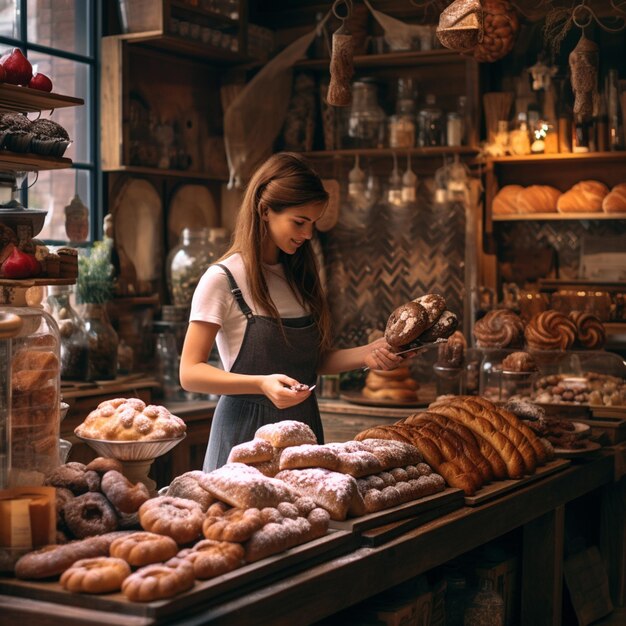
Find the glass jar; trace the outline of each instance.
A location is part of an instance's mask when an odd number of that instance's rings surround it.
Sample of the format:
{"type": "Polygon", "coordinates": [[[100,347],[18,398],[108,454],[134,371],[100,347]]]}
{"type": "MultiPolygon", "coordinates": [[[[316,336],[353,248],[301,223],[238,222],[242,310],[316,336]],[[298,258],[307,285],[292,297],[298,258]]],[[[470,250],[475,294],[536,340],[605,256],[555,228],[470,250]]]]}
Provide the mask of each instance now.
{"type": "Polygon", "coordinates": [[[60,405],[60,338],[57,324],[51,316],[40,307],[2,307],[3,314],[18,316],[21,320],[21,328],[9,342],[3,341],[3,360],[10,363],[10,369],[0,382],[5,387],[4,398],[10,397],[10,419],[8,424],[6,414],[0,430],[4,431],[3,446],[0,455],[8,459],[3,464],[8,470],[2,478],[5,487],[39,486],[50,472],[59,465],[60,405]],[[5,437],[10,432],[10,445],[5,437]]]}
{"type": "Polygon", "coordinates": [[[87,380],[110,380],[116,377],[117,369],[118,335],[109,320],[105,303],[85,303],[83,307],[83,317],[88,338],[87,380]]]}
{"type": "Polygon", "coordinates": [[[173,401],[182,400],[182,389],[179,382],[179,355],[176,338],[174,331],[170,324],[162,322],[155,322],[154,329],[156,333],[155,344],[155,374],[160,383],[161,393],[164,400],[173,401]]]}
{"type": "Polygon", "coordinates": [[[384,147],[386,115],[378,103],[377,84],[370,80],[364,79],[354,83],[352,91],[352,103],[348,123],[348,134],[354,148],[380,148],[384,147]]]}
{"type": "Polygon", "coordinates": [[[502,597],[494,590],[492,581],[488,579],[481,579],[480,583],[479,590],[473,597],[465,610],[464,617],[464,626],[504,626],[504,602],[502,597]]]}
{"type": "Polygon", "coordinates": [[[416,125],[415,121],[414,102],[411,100],[402,100],[398,102],[395,114],[391,116],[389,123],[389,146],[392,148],[400,148],[409,149],[415,147],[416,125]]]}
{"type": "Polygon", "coordinates": [[[226,228],[218,227],[208,229],[208,266],[214,263],[224,255],[228,248],[230,240],[229,233],[226,228]]]}
{"type": "Polygon", "coordinates": [[[444,118],[443,111],[436,106],[436,98],[434,94],[426,94],[426,105],[418,112],[418,146],[423,147],[427,147],[440,146],[444,145],[444,118]]]}
{"type": "Polygon", "coordinates": [[[463,626],[464,613],[467,601],[467,582],[465,577],[459,573],[450,573],[446,578],[445,610],[446,620],[446,626],[463,626]]]}
{"type": "Polygon", "coordinates": [[[184,228],[181,234],[181,242],[169,252],[166,263],[167,279],[171,302],[176,306],[189,307],[197,284],[209,265],[209,253],[208,238],[209,232],[206,228],[196,229],[184,228]]]}
{"type": "Polygon", "coordinates": [[[61,378],[68,380],[86,380],[87,372],[88,339],[86,330],[83,322],[71,305],[70,299],[73,290],[72,286],[50,286],[45,307],[58,324],[61,340],[61,378]]]}

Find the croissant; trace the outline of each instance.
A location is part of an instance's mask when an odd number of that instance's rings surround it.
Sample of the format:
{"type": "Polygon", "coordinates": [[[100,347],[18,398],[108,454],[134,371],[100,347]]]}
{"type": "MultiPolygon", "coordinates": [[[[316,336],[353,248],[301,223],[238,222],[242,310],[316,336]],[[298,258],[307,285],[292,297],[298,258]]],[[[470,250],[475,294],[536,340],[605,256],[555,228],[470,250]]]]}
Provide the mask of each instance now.
{"type": "Polygon", "coordinates": [[[485,348],[493,348],[516,347],[521,345],[523,333],[523,323],[520,317],[516,314],[508,309],[497,309],[488,312],[485,316],[477,321],[474,327],[473,333],[478,347],[485,348]]]}
{"type": "Polygon", "coordinates": [[[578,311],[571,311],[567,317],[574,323],[576,330],[576,343],[585,348],[590,349],[599,349],[603,347],[606,341],[606,335],[603,323],[595,316],[589,313],[578,311]]]}
{"type": "Polygon", "coordinates": [[[525,337],[529,348],[536,350],[566,350],[572,346],[576,337],[576,328],[573,322],[560,312],[553,310],[549,310],[537,314],[532,317],[525,330],[525,337]]]}

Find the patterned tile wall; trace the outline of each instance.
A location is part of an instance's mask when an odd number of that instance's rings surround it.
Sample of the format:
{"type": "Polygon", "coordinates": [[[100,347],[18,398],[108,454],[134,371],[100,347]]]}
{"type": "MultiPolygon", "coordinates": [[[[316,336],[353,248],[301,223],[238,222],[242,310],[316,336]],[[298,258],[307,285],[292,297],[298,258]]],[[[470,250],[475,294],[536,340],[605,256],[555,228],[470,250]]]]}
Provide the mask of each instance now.
{"type": "Polygon", "coordinates": [[[368,332],[374,328],[383,330],[388,316],[393,309],[410,299],[429,292],[438,292],[446,297],[448,308],[463,316],[465,248],[465,218],[464,205],[456,203],[443,208],[434,206],[428,185],[421,185],[417,203],[406,208],[391,208],[387,203],[379,203],[369,211],[357,211],[344,204],[338,225],[322,237],[330,305],[338,347],[354,346],[366,342],[368,332]]]}

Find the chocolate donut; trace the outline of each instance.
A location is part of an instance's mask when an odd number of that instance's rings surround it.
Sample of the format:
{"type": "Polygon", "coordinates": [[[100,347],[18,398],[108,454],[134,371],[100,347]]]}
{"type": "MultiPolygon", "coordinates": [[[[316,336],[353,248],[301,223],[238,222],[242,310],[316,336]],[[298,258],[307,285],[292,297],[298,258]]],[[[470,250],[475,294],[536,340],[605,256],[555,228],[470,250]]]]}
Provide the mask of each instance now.
{"type": "Polygon", "coordinates": [[[396,348],[408,344],[419,336],[429,325],[427,312],[423,306],[415,302],[408,302],[395,309],[391,314],[388,319],[385,331],[385,338],[389,345],[396,348]]]}
{"type": "Polygon", "coordinates": [[[87,537],[100,535],[114,531],[118,526],[117,517],[109,501],[100,493],[89,492],[72,499],[63,507],[63,515],[67,526],[74,536],[81,539],[87,537]]]}
{"type": "Polygon", "coordinates": [[[432,294],[427,294],[413,300],[413,302],[420,304],[425,309],[428,316],[428,323],[427,328],[433,325],[444,311],[446,307],[446,302],[443,296],[430,293],[432,294]]]}
{"type": "Polygon", "coordinates": [[[434,342],[438,339],[446,339],[452,335],[458,326],[458,318],[454,313],[448,310],[444,310],[432,326],[419,336],[419,340],[424,343],[434,342]]]}

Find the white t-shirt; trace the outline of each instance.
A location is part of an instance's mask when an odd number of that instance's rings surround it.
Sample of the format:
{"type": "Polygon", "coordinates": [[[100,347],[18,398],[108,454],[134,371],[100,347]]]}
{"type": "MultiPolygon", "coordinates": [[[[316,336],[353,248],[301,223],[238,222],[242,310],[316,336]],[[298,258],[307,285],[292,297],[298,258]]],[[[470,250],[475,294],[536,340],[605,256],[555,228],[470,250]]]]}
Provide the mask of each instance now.
{"type": "MultiPolygon", "coordinates": [[[[224,369],[229,372],[236,359],[242,344],[247,322],[232,293],[225,273],[222,268],[215,265],[209,267],[200,280],[193,296],[189,321],[211,322],[219,325],[220,329],[216,336],[216,343],[224,369]]],[[[276,307],[281,318],[297,318],[307,315],[308,311],[301,305],[289,287],[281,264],[273,265],[262,264],[270,296],[276,307]]],[[[220,262],[230,270],[242,293],[243,298],[255,315],[270,315],[267,311],[258,308],[251,298],[243,261],[240,254],[234,254],[220,262]]]]}

